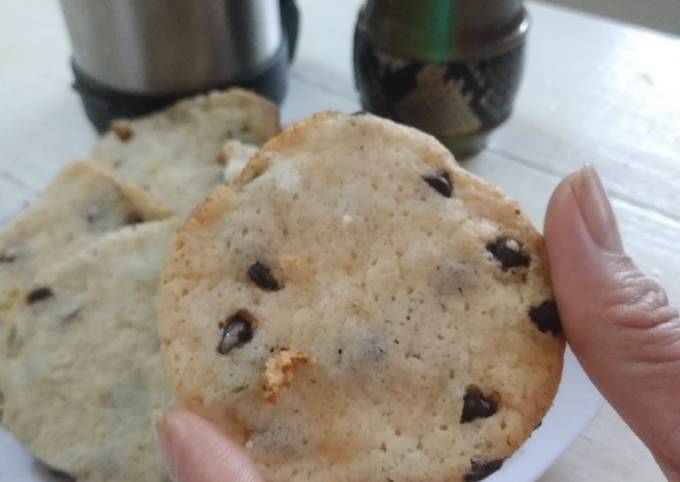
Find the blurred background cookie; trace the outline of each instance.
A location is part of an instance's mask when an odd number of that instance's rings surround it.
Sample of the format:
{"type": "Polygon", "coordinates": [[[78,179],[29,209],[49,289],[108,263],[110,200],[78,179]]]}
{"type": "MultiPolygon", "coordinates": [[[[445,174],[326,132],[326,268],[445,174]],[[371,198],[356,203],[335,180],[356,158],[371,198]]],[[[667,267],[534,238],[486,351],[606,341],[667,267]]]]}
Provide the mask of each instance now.
{"type": "Polygon", "coordinates": [[[223,171],[220,158],[222,145],[230,139],[259,146],[279,131],[279,111],[273,103],[252,93],[239,89],[232,89],[224,92],[215,92],[184,100],[160,112],[135,120],[114,122],[111,129],[95,146],[91,154],[93,160],[127,181],[138,186],[166,204],[179,215],[185,215],[214,188],[223,182],[223,171]]]}
{"type": "Polygon", "coordinates": [[[46,189],[41,198],[0,232],[0,323],[12,303],[18,300],[29,303],[49,295],[44,289],[31,293],[25,291],[35,273],[51,264],[65,261],[83,247],[106,233],[117,230],[124,226],[167,217],[171,212],[143,191],[117,179],[92,163],[84,162],[73,162],[65,167],[46,189]]]}
{"type": "Polygon", "coordinates": [[[22,305],[15,310],[7,327],[10,333],[3,347],[2,382],[5,404],[2,422],[39,459],[71,480],[104,481],[166,481],[152,432],[152,411],[172,405],[174,397],[164,380],[156,324],[156,297],[159,278],[178,220],[168,220],[144,223],[107,235],[52,269],[42,270],[35,278],[35,285],[50,295],[22,305]]]}

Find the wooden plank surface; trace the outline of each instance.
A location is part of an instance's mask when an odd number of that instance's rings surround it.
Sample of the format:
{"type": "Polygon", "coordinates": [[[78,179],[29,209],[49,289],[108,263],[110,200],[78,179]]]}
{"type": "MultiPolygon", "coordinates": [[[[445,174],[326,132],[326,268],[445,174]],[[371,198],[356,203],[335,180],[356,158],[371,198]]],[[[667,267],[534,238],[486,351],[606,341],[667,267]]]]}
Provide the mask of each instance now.
{"type": "MultiPolygon", "coordinates": [[[[670,299],[680,303],[680,284],[674,275],[680,272],[680,260],[674,248],[680,244],[680,210],[675,199],[680,187],[680,92],[678,64],[667,60],[680,56],[680,40],[538,4],[530,4],[533,23],[529,44],[528,66],[513,118],[495,134],[488,150],[465,163],[466,167],[497,184],[522,203],[536,224],[541,226],[548,196],[561,177],[588,162],[597,166],[612,197],[627,247],[643,269],[667,286],[670,299]]],[[[67,64],[69,48],[56,2],[25,0],[0,7],[0,76],[3,80],[0,104],[0,219],[14,212],[37,194],[65,161],[85,157],[96,137],[83,115],[77,96],[66,88],[72,80],[67,64]]],[[[325,108],[351,112],[359,107],[351,76],[351,34],[359,0],[338,2],[302,1],[303,19],[299,54],[293,69],[289,94],[283,107],[283,118],[286,123],[325,108]]],[[[663,479],[651,456],[607,405],[562,458],[540,479],[545,482],[568,481],[654,481],[663,479]]]]}

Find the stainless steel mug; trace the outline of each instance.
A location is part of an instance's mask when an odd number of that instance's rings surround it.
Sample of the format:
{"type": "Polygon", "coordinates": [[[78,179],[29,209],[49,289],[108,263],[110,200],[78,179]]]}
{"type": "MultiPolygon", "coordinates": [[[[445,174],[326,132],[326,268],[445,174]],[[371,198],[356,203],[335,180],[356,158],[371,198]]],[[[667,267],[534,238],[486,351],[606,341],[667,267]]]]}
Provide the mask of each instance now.
{"type": "Polygon", "coordinates": [[[139,115],[161,107],[182,97],[210,89],[237,85],[251,88],[277,101],[281,101],[286,89],[288,64],[297,38],[298,14],[294,0],[125,0],[105,1],[83,0],[60,0],[73,50],[72,64],[75,77],[75,88],[82,96],[86,111],[98,129],[105,129],[114,117],[139,115]]]}
{"type": "Polygon", "coordinates": [[[528,15],[521,0],[367,0],[360,12],[355,30],[354,45],[354,64],[355,78],[364,110],[414,126],[434,135],[459,157],[469,156],[483,148],[490,132],[509,117],[521,77],[524,55],[524,43],[529,25],[528,15]]]}

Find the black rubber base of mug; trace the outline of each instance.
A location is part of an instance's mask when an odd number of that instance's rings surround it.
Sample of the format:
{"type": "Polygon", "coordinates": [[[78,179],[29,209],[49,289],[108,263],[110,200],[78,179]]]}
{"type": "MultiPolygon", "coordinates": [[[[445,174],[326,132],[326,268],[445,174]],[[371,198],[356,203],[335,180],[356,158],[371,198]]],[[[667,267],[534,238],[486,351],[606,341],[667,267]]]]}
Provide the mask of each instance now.
{"type": "Polygon", "coordinates": [[[98,132],[102,133],[108,129],[112,121],[119,118],[132,118],[148,114],[165,107],[183,98],[216,89],[223,89],[231,87],[240,87],[254,91],[278,104],[283,101],[287,88],[287,83],[289,60],[288,48],[285,41],[273,59],[255,75],[226,84],[217,85],[201,90],[165,95],[146,95],[126,92],[110,88],[93,79],[79,69],[75,62],[71,62],[75,78],[73,88],[79,93],[87,116],[98,132]]]}

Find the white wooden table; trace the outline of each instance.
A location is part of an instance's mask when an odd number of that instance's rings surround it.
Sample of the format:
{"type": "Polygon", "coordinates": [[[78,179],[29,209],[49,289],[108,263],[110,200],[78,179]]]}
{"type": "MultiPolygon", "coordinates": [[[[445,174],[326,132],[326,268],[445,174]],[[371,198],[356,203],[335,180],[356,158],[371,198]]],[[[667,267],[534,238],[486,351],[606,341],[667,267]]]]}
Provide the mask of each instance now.
{"type": "MultiPolygon", "coordinates": [[[[643,269],[665,285],[674,304],[680,303],[680,254],[676,251],[680,243],[680,94],[680,39],[550,7],[528,4],[534,21],[529,43],[527,71],[512,119],[496,133],[488,150],[467,162],[466,167],[499,185],[524,205],[536,224],[540,227],[549,195],[561,177],[589,162],[597,166],[612,197],[628,250],[643,269]]],[[[69,47],[56,1],[24,0],[0,3],[0,219],[10,216],[35,197],[65,162],[86,156],[96,136],[87,122],[75,93],[68,88],[72,78],[67,63],[69,47]]],[[[358,106],[351,75],[351,32],[359,0],[336,2],[304,0],[301,43],[292,75],[290,91],[283,108],[283,119],[286,123],[322,109],[356,110],[358,106]]],[[[636,482],[664,480],[648,452],[607,405],[590,426],[541,480],[545,482],[561,481],[636,482]]]]}

